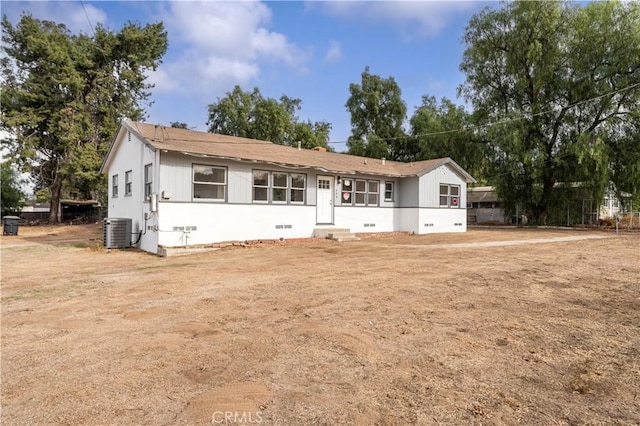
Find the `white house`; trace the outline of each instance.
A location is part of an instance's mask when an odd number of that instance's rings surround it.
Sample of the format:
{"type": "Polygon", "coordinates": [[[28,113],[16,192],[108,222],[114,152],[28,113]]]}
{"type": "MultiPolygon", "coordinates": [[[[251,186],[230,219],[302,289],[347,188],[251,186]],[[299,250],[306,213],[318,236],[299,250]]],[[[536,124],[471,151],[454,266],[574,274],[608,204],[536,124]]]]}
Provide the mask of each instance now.
{"type": "Polygon", "coordinates": [[[102,172],[108,174],[109,186],[108,213],[110,217],[130,218],[139,248],[156,254],[164,247],[198,245],[229,241],[312,237],[319,228],[347,228],[356,233],[373,232],[406,231],[418,234],[467,231],[466,184],[476,180],[449,158],[405,163],[284,146],[262,141],[126,121],[121,124],[103,164],[102,172]]]}

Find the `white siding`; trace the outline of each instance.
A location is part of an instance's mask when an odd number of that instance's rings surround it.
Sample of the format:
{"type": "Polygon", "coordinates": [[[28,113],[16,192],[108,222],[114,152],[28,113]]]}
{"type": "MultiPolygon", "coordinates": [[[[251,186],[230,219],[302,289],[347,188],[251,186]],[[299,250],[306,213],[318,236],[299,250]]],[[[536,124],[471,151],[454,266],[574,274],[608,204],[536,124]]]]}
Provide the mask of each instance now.
{"type": "Polygon", "coordinates": [[[315,206],[308,206],[244,204],[199,203],[181,203],[164,201],[159,203],[160,228],[159,244],[170,247],[230,241],[235,241],[288,238],[308,238],[312,236],[315,225],[315,206]],[[175,227],[196,227],[197,230],[186,233],[180,230],[174,230],[175,227]]]}
{"type": "Polygon", "coordinates": [[[419,179],[416,175],[415,177],[409,177],[400,179],[399,198],[399,206],[404,207],[418,207],[419,203],[419,179]]]}
{"type": "Polygon", "coordinates": [[[338,228],[347,228],[354,232],[360,233],[375,232],[391,232],[397,230],[399,226],[399,218],[397,214],[398,209],[392,208],[353,207],[352,207],[335,207],[335,226],[338,228]]]}
{"type": "Polygon", "coordinates": [[[398,209],[399,225],[398,231],[410,232],[415,233],[420,233],[419,223],[419,219],[420,209],[416,208],[410,208],[406,207],[398,209]]]}
{"type": "Polygon", "coordinates": [[[453,170],[452,168],[445,164],[420,177],[419,182],[419,207],[439,208],[439,184],[449,184],[460,185],[460,195],[459,204],[463,209],[466,205],[466,182],[464,178],[453,170]]]}
{"type": "Polygon", "coordinates": [[[145,233],[145,225],[152,226],[158,222],[152,215],[145,223],[145,213],[150,211],[150,203],[144,200],[144,164],[153,164],[154,172],[153,184],[157,186],[157,169],[156,152],[143,143],[134,135],[124,129],[120,133],[114,147],[115,153],[108,170],[108,217],[132,218],[132,242],[136,241],[141,230],[143,235],[138,246],[144,250],[155,252],[157,245],[157,235],[150,231],[145,233]],[[125,173],[131,169],[131,195],[125,197],[125,173]],[[112,197],[112,178],[114,174],[118,174],[118,197],[112,197]]]}
{"type": "Polygon", "coordinates": [[[467,228],[467,224],[466,209],[426,209],[419,209],[418,234],[438,233],[461,232],[466,232],[467,228]]]}

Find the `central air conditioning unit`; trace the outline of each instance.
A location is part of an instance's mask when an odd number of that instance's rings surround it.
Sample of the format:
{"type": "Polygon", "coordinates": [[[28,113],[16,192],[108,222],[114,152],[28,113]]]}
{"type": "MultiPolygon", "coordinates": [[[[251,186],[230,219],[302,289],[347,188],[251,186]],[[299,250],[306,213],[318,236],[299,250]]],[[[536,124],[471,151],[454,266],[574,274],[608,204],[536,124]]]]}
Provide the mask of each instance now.
{"type": "Polygon", "coordinates": [[[131,247],[132,221],[130,218],[106,218],[103,220],[104,242],[104,246],[109,249],[126,248],[131,247]]]}

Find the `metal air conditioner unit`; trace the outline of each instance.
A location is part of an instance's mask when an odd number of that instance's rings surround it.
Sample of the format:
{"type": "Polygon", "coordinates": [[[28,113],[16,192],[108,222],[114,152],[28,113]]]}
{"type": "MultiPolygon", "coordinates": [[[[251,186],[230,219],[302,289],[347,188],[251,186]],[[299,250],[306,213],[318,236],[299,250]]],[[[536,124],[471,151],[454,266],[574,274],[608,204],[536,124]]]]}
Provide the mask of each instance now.
{"type": "Polygon", "coordinates": [[[104,242],[104,246],[109,249],[120,248],[127,248],[131,247],[132,221],[130,218],[106,218],[103,220],[104,242]]]}

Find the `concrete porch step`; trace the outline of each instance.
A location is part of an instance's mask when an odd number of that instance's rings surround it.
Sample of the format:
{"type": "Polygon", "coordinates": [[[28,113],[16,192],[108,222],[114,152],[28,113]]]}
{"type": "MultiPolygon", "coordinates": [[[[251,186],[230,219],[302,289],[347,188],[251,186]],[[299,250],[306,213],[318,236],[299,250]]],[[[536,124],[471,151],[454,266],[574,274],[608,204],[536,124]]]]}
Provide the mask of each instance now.
{"type": "Polygon", "coordinates": [[[322,227],[317,227],[315,228],[312,236],[315,238],[327,238],[329,234],[329,233],[344,232],[350,232],[350,230],[346,228],[336,228],[329,226],[320,226],[322,227]]]}
{"type": "Polygon", "coordinates": [[[357,241],[361,239],[357,237],[348,230],[332,230],[327,236],[327,238],[336,241],[340,242],[347,241],[357,241]]]}

